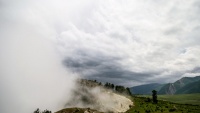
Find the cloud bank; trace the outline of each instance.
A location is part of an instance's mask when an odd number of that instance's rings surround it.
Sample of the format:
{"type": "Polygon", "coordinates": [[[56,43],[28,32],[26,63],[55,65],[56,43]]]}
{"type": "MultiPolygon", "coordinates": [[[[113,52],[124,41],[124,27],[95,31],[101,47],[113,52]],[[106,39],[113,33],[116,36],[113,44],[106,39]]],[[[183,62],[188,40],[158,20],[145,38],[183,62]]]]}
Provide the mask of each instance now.
{"type": "Polygon", "coordinates": [[[65,57],[64,63],[67,67],[75,72],[79,73],[86,78],[95,79],[102,81],[109,81],[113,83],[129,86],[146,83],[157,82],[163,83],[164,82],[171,82],[184,76],[195,76],[200,74],[191,70],[193,70],[199,67],[200,60],[198,58],[200,55],[199,36],[200,26],[199,16],[198,16],[200,4],[197,0],[187,1],[181,1],[177,0],[169,1],[139,1],[133,0],[119,1],[99,1],[91,5],[91,10],[87,11],[88,7],[82,10],[86,12],[80,12],[80,20],[77,22],[69,22],[67,30],[65,30],[58,35],[58,43],[60,49],[65,57]]]}
{"type": "Polygon", "coordinates": [[[1,62],[0,66],[1,112],[14,112],[12,111],[5,111],[14,106],[15,109],[22,113],[38,106],[42,106],[46,109],[53,108],[45,103],[56,103],[67,88],[72,88],[64,83],[71,83],[76,74],[83,78],[95,79],[105,82],[110,82],[127,86],[132,86],[147,83],[157,82],[161,83],[166,82],[171,82],[184,76],[194,76],[199,75],[200,53],[200,38],[199,34],[200,30],[200,18],[199,14],[200,2],[197,0],[192,0],[188,1],[184,0],[170,0],[166,1],[162,0],[147,1],[143,0],[83,0],[85,1],[63,0],[45,0],[41,1],[37,0],[22,0],[17,2],[13,0],[1,0],[0,3],[0,60],[1,62]],[[28,105],[25,111],[22,105],[28,105]],[[35,102],[35,106],[30,104],[35,102]],[[67,86],[58,89],[61,86],[67,86]],[[39,100],[43,102],[39,104],[39,100]],[[55,98],[51,99],[52,95],[55,98]]]}

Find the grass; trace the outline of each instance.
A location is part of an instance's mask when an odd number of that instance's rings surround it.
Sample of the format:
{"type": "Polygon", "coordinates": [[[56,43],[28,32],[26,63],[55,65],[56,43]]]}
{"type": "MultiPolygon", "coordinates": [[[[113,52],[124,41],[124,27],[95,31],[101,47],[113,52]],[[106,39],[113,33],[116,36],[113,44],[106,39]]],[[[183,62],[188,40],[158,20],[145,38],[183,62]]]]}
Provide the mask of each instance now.
{"type": "Polygon", "coordinates": [[[131,108],[131,109],[126,112],[127,113],[172,113],[170,112],[175,113],[200,113],[200,107],[199,105],[183,104],[174,103],[167,101],[159,100],[157,104],[152,103],[151,101],[149,102],[148,102],[146,97],[139,97],[135,96],[134,98],[133,96],[135,106],[131,108]]]}
{"type": "Polygon", "coordinates": [[[189,104],[200,105],[200,94],[199,93],[197,94],[186,94],[172,95],[158,95],[158,99],[163,100],[169,101],[177,103],[185,104],[189,104]]]}
{"type": "MultiPolygon", "coordinates": [[[[177,103],[183,104],[187,104],[200,105],[200,93],[195,93],[197,94],[184,94],[170,95],[158,95],[158,100],[163,100],[172,102],[177,103]]],[[[143,97],[147,97],[151,98],[151,95],[139,95],[143,97]]]]}

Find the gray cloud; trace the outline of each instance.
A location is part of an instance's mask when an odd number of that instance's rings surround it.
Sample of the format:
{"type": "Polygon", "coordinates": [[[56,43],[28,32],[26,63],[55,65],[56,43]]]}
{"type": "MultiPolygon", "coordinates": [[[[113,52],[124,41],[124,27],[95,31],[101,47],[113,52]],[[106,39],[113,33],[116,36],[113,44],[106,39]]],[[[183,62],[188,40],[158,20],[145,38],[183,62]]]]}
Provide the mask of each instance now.
{"type": "Polygon", "coordinates": [[[125,85],[129,84],[125,81],[131,81],[131,80],[143,83],[147,77],[152,77],[159,73],[145,72],[135,72],[128,69],[126,69],[126,67],[119,63],[124,58],[118,58],[111,56],[105,56],[102,54],[100,54],[96,56],[92,56],[87,53],[87,52],[80,51],[75,53],[78,53],[76,54],[72,54],[76,57],[72,57],[66,58],[63,62],[63,64],[73,72],[81,74],[82,77],[92,79],[96,79],[102,82],[109,82],[122,85],[122,84],[125,85]],[[122,82],[117,82],[120,80],[122,82]]]}

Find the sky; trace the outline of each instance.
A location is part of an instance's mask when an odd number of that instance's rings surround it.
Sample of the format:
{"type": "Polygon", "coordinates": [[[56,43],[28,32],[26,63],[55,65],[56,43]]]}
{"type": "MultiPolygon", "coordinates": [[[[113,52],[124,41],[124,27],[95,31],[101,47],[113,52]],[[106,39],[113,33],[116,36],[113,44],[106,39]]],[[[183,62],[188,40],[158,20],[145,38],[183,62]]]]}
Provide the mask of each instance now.
{"type": "Polygon", "coordinates": [[[58,33],[58,43],[59,49],[65,58],[63,64],[68,68],[86,78],[95,79],[102,81],[106,81],[117,84],[121,84],[127,86],[131,86],[148,83],[156,83],[154,82],[163,83],[172,82],[184,76],[195,76],[200,75],[200,44],[199,46],[200,40],[199,34],[200,30],[200,18],[199,14],[200,10],[200,2],[197,0],[185,1],[187,0],[168,0],[170,1],[160,0],[149,1],[141,0],[108,0],[104,1],[89,1],[79,4],[79,6],[72,11],[71,21],[66,22],[67,25],[62,29],[63,25],[59,25],[60,33],[58,33]]]}
{"type": "MultiPolygon", "coordinates": [[[[1,102],[1,106],[4,106],[4,111],[9,110],[5,108],[16,98],[16,102],[11,105],[18,109],[24,110],[22,106],[31,101],[36,105],[29,107],[29,110],[34,108],[41,103],[41,107],[45,103],[53,103],[63,99],[59,98],[51,99],[52,96],[62,97],[61,95],[70,93],[64,89],[72,89],[73,80],[78,77],[96,80],[103,82],[108,82],[129,87],[149,83],[164,83],[173,82],[185,76],[191,77],[200,75],[200,12],[200,0],[118,0],[47,0],[0,0],[0,78],[1,102]]],[[[46,107],[52,108],[52,106],[43,106],[46,107]]]]}
{"type": "Polygon", "coordinates": [[[199,66],[200,46],[199,44],[200,40],[199,34],[200,30],[200,19],[199,15],[200,7],[200,2],[196,0],[188,1],[172,0],[168,1],[160,0],[151,1],[137,0],[114,1],[100,1],[84,8],[76,16],[81,19],[76,22],[71,22],[68,29],[60,33],[59,37],[61,47],[65,56],[64,64],[69,68],[85,77],[124,85],[129,86],[140,84],[157,82],[160,83],[172,82],[184,76],[194,76],[199,75],[200,70],[199,66]],[[80,17],[79,15],[84,15],[80,17]]]}

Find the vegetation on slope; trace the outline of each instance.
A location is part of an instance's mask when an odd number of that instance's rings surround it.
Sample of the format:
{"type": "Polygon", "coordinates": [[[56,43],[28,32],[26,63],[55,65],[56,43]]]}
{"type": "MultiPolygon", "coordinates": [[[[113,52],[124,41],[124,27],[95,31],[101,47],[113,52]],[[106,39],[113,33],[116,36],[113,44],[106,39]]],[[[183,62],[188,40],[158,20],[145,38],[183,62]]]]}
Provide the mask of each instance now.
{"type": "Polygon", "coordinates": [[[159,94],[158,99],[163,100],[169,101],[182,104],[187,104],[200,105],[200,94],[199,93],[197,94],[185,94],[171,95],[160,95],[159,94]]]}
{"type": "Polygon", "coordinates": [[[167,101],[159,100],[157,104],[153,103],[151,99],[147,97],[142,97],[134,96],[133,98],[135,106],[127,111],[126,113],[168,113],[172,112],[173,113],[199,113],[200,111],[200,106],[198,105],[184,104],[180,104],[174,103],[167,101]]]}
{"type": "Polygon", "coordinates": [[[38,108],[32,113],[53,113],[51,111],[47,110],[42,111],[38,108]]]}
{"type": "Polygon", "coordinates": [[[200,79],[199,81],[191,83],[186,85],[176,92],[176,94],[185,94],[198,93],[200,92],[200,79]]]}
{"type": "MultiPolygon", "coordinates": [[[[162,87],[158,92],[158,94],[177,94],[175,93],[179,92],[179,94],[185,94],[181,91],[178,90],[182,90],[183,87],[191,83],[192,83],[196,82],[200,80],[200,76],[195,76],[197,77],[184,77],[180,79],[173,83],[169,83],[162,87]]],[[[193,87],[195,86],[196,87],[195,85],[197,85],[197,84],[193,84],[193,86],[190,85],[190,87],[186,87],[189,89],[193,87]]],[[[190,93],[198,93],[196,92],[194,91],[196,90],[190,90],[190,93]]],[[[198,94],[199,93],[200,93],[199,91],[198,94]]]]}
{"type": "MultiPolygon", "coordinates": [[[[197,94],[184,94],[170,95],[158,95],[158,100],[170,101],[171,102],[182,104],[187,104],[200,105],[200,93],[195,93],[197,94]]],[[[138,95],[136,96],[142,97],[151,98],[151,95],[138,95]]]]}

